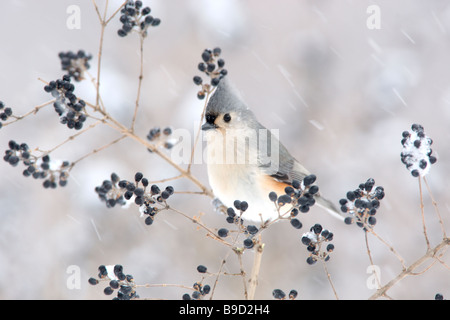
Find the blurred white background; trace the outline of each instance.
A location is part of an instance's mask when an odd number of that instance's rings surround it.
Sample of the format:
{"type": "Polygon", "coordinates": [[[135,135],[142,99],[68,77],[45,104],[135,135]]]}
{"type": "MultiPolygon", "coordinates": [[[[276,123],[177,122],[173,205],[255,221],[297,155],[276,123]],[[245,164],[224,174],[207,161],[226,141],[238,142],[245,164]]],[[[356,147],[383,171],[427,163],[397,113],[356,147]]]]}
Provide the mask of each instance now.
{"type": "MultiPolygon", "coordinates": [[[[426,247],[422,231],[418,184],[400,161],[401,133],[417,121],[434,141],[432,148],[438,159],[427,178],[446,224],[450,225],[449,179],[450,97],[450,6],[448,1],[386,1],[348,1],[172,0],[143,1],[162,22],[159,27],[150,29],[144,48],[145,59],[142,101],[136,131],[143,137],[154,126],[195,129],[204,103],[196,98],[197,87],[192,82],[204,48],[221,47],[230,78],[263,124],[280,132],[281,140],[307,168],[318,176],[318,184],[324,195],[336,202],[370,177],[385,188],[386,196],[377,215],[376,232],[394,246],[409,265],[425,253],[426,247]],[[370,29],[367,25],[370,4],[380,8],[380,29],[370,29]]],[[[40,182],[23,176],[21,167],[13,168],[3,160],[0,166],[0,299],[110,299],[103,294],[103,286],[91,287],[86,279],[96,275],[99,264],[121,264],[141,285],[162,283],[190,285],[201,279],[195,267],[202,263],[213,273],[227,256],[227,272],[239,272],[235,256],[218,243],[208,238],[190,222],[175,213],[161,213],[152,226],[147,227],[135,207],[107,209],[93,190],[114,171],[123,179],[131,179],[138,170],[151,180],[175,176],[177,172],[137,143],[126,140],[79,163],[65,188],[45,191],[40,182]],[[73,265],[80,269],[80,288],[68,289],[68,268],[73,265]]],[[[38,77],[50,82],[62,76],[58,52],[83,49],[93,55],[90,72],[96,75],[100,25],[91,1],[12,0],[0,2],[0,89],[0,98],[17,116],[50,99],[38,77]],[[69,5],[80,6],[81,28],[70,30],[66,24],[69,5]]],[[[335,251],[327,265],[340,299],[365,299],[375,292],[367,285],[369,261],[361,229],[337,221],[316,207],[308,214],[299,217],[304,226],[299,232],[287,223],[278,223],[264,233],[265,248],[256,299],[272,299],[272,289],[298,290],[300,299],[335,299],[321,264],[306,265],[307,253],[299,238],[317,221],[333,232],[335,251]]],[[[131,124],[139,72],[138,37],[132,34],[124,38],[117,37],[117,29],[121,26],[118,15],[105,30],[101,83],[102,99],[112,115],[125,124],[131,124]]],[[[10,138],[47,151],[74,133],[59,123],[53,107],[49,105],[35,115],[0,130],[0,148],[3,153],[10,138]]],[[[387,293],[394,299],[433,299],[437,291],[450,298],[450,271],[438,263],[423,275],[406,278],[387,293]]],[[[98,127],[52,153],[52,158],[72,161],[116,138],[118,133],[105,126],[98,127]]],[[[203,221],[212,228],[228,226],[224,218],[213,211],[208,197],[179,194],[171,200],[172,205],[192,216],[204,212],[203,221]]],[[[374,262],[381,268],[381,283],[385,283],[401,272],[401,264],[375,237],[368,237],[374,262]]],[[[243,299],[241,278],[221,277],[214,298],[225,299],[243,299]]],[[[429,197],[425,191],[425,213],[428,233],[433,246],[443,237],[429,197]]],[[[177,288],[139,289],[140,297],[179,299],[186,290],[177,288]]],[[[93,102],[96,96],[92,84],[87,81],[76,85],[76,95],[93,102]]],[[[207,185],[206,166],[198,163],[192,172],[207,185]]],[[[198,190],[189,181],[181,180],[173,184],[176,190],[198,190]]],[[[253,253],[246,251],[244,259],[249,272],[253,253]]],[[[110,0],[110,14],[123,2],[110,0]]],[[[98,0],[101,12],[105,2],[98,0]]],[[[213,284],[213,277],[203,283],[213,284]]],[[[448,254],[442,259],[449,264],[448,254]]]]}

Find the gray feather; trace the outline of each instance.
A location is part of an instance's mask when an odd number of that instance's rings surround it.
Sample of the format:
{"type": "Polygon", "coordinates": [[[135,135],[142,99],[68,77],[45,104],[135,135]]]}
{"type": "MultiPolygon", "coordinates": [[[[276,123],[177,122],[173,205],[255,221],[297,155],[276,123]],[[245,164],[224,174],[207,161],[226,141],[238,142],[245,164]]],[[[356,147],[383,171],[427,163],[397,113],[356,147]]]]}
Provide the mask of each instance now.
{"type": "Polygon", "coordinates": [[[222,78],[208,102],[206,110],[206,113],[215,114],[222,114],[234,111],[237,112],[248,112],[252,113],[248,107],[244,102],[242,98],[236,88],[232,86],[227,77],[222,78]]]}

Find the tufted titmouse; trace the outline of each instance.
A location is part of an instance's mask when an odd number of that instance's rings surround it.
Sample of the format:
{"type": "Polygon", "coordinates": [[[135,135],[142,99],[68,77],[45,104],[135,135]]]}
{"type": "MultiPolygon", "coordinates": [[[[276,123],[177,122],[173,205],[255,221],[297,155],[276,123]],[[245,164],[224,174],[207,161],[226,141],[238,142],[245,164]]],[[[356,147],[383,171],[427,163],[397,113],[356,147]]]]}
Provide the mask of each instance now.
{"type": "MultiPolygon", "coordinates": [[[[269,198],[269,193],[273,191],[279,195],[284,194],[286,187],[291,185],[293,180],[301,181],[310,174],[288,151],[279,141],[275,134],[260,124],[253,113],[247,106],[229,82],[228,77],[223,77],[210,98],[205,111],[205,122],[202,126],[207,143],[207,163],[209,182],[216,197],[227,207],[232,207],[235,199],[248,202],[248,208],[242,215],[242,219],[257,222],[266,222],[278,218],[280,213],[286,218],[291,212],[285,208],[279,212],[274,204],[269,198]]],[[[336,217],[342,218],[335,206],[331,202],[316,194],[314,198],[317,204],[324,208],[336,217]]]]}

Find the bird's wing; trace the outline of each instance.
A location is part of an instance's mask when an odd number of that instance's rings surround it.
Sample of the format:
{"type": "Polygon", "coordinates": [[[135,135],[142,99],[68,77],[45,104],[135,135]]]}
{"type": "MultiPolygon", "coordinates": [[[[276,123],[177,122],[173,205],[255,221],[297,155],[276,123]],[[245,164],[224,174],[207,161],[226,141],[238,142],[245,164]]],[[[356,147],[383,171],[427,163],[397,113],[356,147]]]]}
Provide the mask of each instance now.
{"type": "MultiPolygon", "coordinates": [[[[279,141],[277,138],[270,133],[267,136],[267,140],[271,140],[266,145],[273,147],[265,154],[260,150],[258,150],[259,154],[261,160],[259,164],[260,169],[265,173],[280,182],[283,182],[290,185],[294,179],[301,182],[310,172],[297,161],[279,141]]],[[[330,200],[323,198],[318,192],[315,196],[317,204],[328,211],[333,216],[340,220],[344,220],[337,207],[330,200]]]]}
{"type": "Polygon", "coordinates": [[[267,130],[267,134],[259,138],[260,143],[264,143],[268,146],[266,150],[258,145],[258,154],[259,166],[265,173],[278,181],[288,183],[286,184],[291,184],[293,180],[303,181],[304,177],[310,174],[289,152],[284,146],[271,132],[267,130]]]}

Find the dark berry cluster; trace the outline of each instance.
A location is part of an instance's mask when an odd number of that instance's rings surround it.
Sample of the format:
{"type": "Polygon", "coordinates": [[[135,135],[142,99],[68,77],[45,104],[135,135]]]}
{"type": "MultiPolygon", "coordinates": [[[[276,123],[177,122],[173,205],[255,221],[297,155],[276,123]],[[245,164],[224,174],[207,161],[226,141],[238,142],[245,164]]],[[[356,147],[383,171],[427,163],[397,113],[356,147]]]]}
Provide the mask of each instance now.
{"type": "Polygon", "coordinates": [[[158,147],[161,146],[167,149],[170,149],[179,142],[179,141],[173,138],[172,137],[172,129],[169,127],[164,128],[162,131],[160,127],[156,127],[151,129],[147,135],[147,139],[152,142],[156,144],[158,147]]]}
{"type": "Polygon", "coordinates": [[[309,232],[304,233],[301,239],[302,243],[307,246],[307,250],[311,253],[307,259],[306,262],[311,265],[315,263],[319,260],[328,261],[330,258],[330,254],[334,249],[334,245],[328,242],[333,241],[333,233],[326,229],[323,229],[320,224],[316,224],[311,227],[309,232]],[[327,244],[324,250],[323,246],[325,242],[327,244]]]}
{"type": "Polygon", "coordinates": [[[114,207],[116,205],[125,205],[128,200],[133,202],[138,205],[142,216],[147,216],[145,219],[145,224],[150,225],[152,224],[157,213],[168,208],[166,201],[174,192],[174,188],[172,186],[168,186],[162,191],[156,184],[150,185],[148,179],[143,177],[143,173],[137,172],[134,177],[134,181],[121,180],[117,174],[113,173],[111,175],[111,179],[103,181],[102,185],[96,187],[95,190],[101,200],[105,202],[108,208],[114,207]]]}
{"type": "Polygon", "coordinates": [[[56,112],[60,118],[60,122],[66,125],[70,129],[80,130],[87,118],[85,110],[86,104],[84,100],[78,98],[74,93],[75,87],[71,82],[71,77],[65,74],[62,78],[55,81],[51,81],[44,88],[45,92],[51,93],[56,100],[53,105],[56,112]]]}
{"type": "Polygon", "coordinates": [[[160,24],[161,20],[150,15],[151,10],[150,7],[143,7],[143,2],[138,0],[136,1],[128,0],[127,2],[121,10],[120,22],[122,23],[122,28],[118,30],[118,34],[120,37],[124,37],[130,33],[134,29],[139,32],[144,38],[147,34],[147,30],[149,26],[155,27],[160,24]]]}
{"type": "Polygon", "coordinates": [[[201,283],[197,282],[193,284],[193,290],[192,294],[185,293],[182,297],[183,300],[201,300],[209,293],[211,289],[210,285],[202,285],[201,283]]]}
{"type": "Polygon", "coordinates": [[[0,129],[1,129],[3,125],[2,121],[6,121],[9,117],[11,117],[13,113],[11,108],[9,107],[5,107],[4,103],[1,100],[0,102],[0,129]]]}
{"type": "MultiPolygon", "coordinates": [[[[201,300],[209,293],[211,289],[210,285],[203,285],[201,280],[200,282],[195,282],[193,285],[193,292],[192,294],[184,293],[182,297],[183,300],[201,300]]],[[[203,265],[199,265],[198,267],[197,265],[197,271],[202,274],[207,273],[207,267],[203,265]]]]}
{"type": "Polygon", "coordinates": [[[69,175],[68,171],[70,167],[69,161],[57,162],[59,161],[51,161],[50,157],[48,154],[41,157],[36,157],[31,151],[26,143],[19,144],[12,140],[8,142],[9,149],[5,151],[4,160],[13,166],[17,166],[21,162],[27,167],[23,172],[23,176],[27,177],[31,176],[36,179],[44,179],[43,184],[44,188],[55,188],[58,186],[65,186],[69,175]]]}
{"type": "Polygon", "coordinates": [[[58,56],[60,57],[62,70],[67,71],[67,75],[72,78],[76,81],[80,81],[84,79],[84,72],[90,68],[88,61],[92,59],[92,54],[86,54],[84,50],[80,50],[76,53],[71,51],[65,52],[60,52],[58,56]]]}
{"type": "MultiPolygon", "coordinates": [[[[234,200],[234,208],[230,207],[227,210],[226,221],[231,224],[236,224],[241,232],[247,237],[243,240],[243,244],[245,248],[250,249],[254,247],[254,239],[255,235],[260,231],[255,225],[249,225],[245,226],[242,218],[241,217],[245,212],[248,208],[248,204],[246,201],[234,200]],[[238,210],[238,213],[235,211],[238,210]]],[[[226,228],[219,228],[218,233],[219,237],[224,238],[229,235],[229,230],[226,228]]]]}
{"type": "Polygon", "coordinates": [[[198,64],[198,70],[206,74],[211,80],[209,84],[203,82],[203,79],[199,76],[194,76],[193,80],[196,85],[201,86],[201,89],[196,96],[200,99],[204,99],[207,93],[211,91],[212,87],[217,86],[222,78],[227,75],[227,71],[228,70],[224,69],[225,61],[219,57],[221,53],[221,49],[217,47],[212,50],[210,49],[205,49],[201,56],[203,61],[198,64]]]}
{"type": "Polygon", "coordinates": [[[295,300],[298,294],[298,292],[297,291],[293,289],[290,291],[288,297],[283,290],[279,289],[274,289],[272,292],[273,297],[278,300],[284,300],[288,299],[291,300],[295,300]]]}
{"type": "Polygon", "coordinates": [[[285,194],[278,196],[276,192],[269,192],[269,198],[277,207],[279,209],[286,205],[291,205],[290,214],[289,218],[292,226],[297,229],[302,228],[302,224],[298,218],[296,218],[299,212],[305,213],[309,212],[311,206],[315,204],[314,196],[318,193],[319,189],[314,183],[316,180],[316,176],[312,174],[305,177],[301,182],[297,180],[293,180],[291,186],[287,186],[285,189],[285,194]]]}
{"type": "Polygon", "coordinates": [[[403,147],[401,154],[401,161],[411,173],[413,177],[424,176],[429,172],[430,166],[436,162],[437,158],[433,156],[431,146],[434,141],[426,135],[422,126],[418,124],[413,124],[411,127],[411,131],[404,131],[402,134],[402,138],[401,142],[403,147]]]}
{"type": "Polygon", "coordinates": [[[349,213],[351,216],[345,218],[344,221],[347,224],[351,224],[355,222],[360,227],[364,228],[365,231],[368,228],[372,228],[376,223],[375,215],[380,205],[380,202],[385,196],[384,188],[380,186],[375,186],[375,181],[370,177],[365,183],[361,183],[357,189],[346,193],[346,198],[339,201],[341,206],[341,211],[345,213],[349,213]]]}
{"type": "Polygon", "coordinates": [[[98,269],[99,271],[98,278],[91,277],[88,281],[91,285],[95,285],[102,281],[107,281],[109,282],[107,287],[105,287],[104,292],[107,295],[112,295],[116,289],[117,291],[117,296],[112,299],[115,300],[128,300],[140,298],[139,297],[136,292],[136,286],[133,275],[128,274],[124,274],[122,265],[101,265],[98,269]]]}

